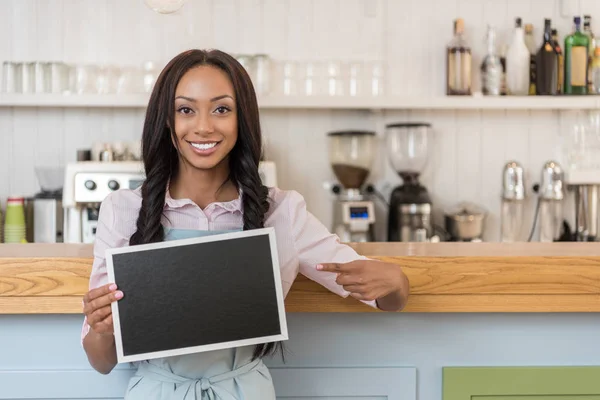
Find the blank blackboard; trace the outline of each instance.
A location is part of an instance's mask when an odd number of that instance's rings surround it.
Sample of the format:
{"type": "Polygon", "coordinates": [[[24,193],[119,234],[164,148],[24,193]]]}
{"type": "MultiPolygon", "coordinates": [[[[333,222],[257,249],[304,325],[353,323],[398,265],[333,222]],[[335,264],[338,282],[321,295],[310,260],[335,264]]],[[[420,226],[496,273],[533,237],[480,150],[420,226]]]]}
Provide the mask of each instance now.
{"type": "Polygon", "coordinates": [[[274,228],[229,233],[107,250],[106,257],[109,281],[115,283],[124,294],[124,298],[112,304],[118,362],[128,362],[257,344],[288,339],[283,296],[274,228]]]}

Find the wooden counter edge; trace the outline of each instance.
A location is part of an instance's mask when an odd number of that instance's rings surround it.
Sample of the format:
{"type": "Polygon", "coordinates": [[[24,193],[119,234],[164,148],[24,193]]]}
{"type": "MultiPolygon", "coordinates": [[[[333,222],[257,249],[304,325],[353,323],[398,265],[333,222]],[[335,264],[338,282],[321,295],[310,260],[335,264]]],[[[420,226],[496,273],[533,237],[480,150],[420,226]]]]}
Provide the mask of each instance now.
{"type": "MultiPolygon", "coordinates": [[[[401,264],[411,280],[411,297],[404,312],[440,313],[451,312],[600,312],[600,257],[575,257],[374,257],[401,264]]],[[[0,258],[0,314],[81,314],[81,297],[86,290],[91,258],[62,258],[0,258]]],[[[379,312],[351,298],[342,298],[303,276],[299,275],[285,301],[287,312],[379,312]]]]}
{"type": "MultiPolygon", "coordinates": [[[[600,296],[596,295],[415,295],[410,298],[409,303],[402,313],[575,313],[600,312],[600,296]]],[[[0,297],[0,315],[55,314],[81,314],[81,296],[33,296],[31,297],[0,297]]],[[[366,313],[383,312],[365,305],[353,299],[345,299],[331,293],[313,294],[309,295],[291,290],[285,302],[287,313],[366,313]]]]}

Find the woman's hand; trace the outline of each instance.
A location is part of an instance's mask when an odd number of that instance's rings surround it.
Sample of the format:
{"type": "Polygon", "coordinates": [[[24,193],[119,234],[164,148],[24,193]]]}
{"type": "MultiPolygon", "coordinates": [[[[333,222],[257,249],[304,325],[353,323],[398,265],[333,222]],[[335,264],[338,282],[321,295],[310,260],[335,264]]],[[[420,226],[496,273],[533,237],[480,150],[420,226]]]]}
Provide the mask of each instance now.
{"type": "Polygon", "coordinates": [[[111,306],[112,302],[117,301],[123,297],[123,293],[117,290],[116,284],[108,284],[92,290],[85,294],[83,299],[84,305],[83,311],[86,317],[91,330],[100,335],[113,335],[114,329],[111,306]]]}
{"type": "Polygon", "coordinates": [[[409,286],[407,278],[398,265],[394,264],[370,260],[356,260],[348,263],[324,263],[317,266],[317,270],[329,272],[337,273],[336,283],[340,285],[355,298],[360,300],[367,301],[377,300],[378,307],[387,311],[396,311],[402,309],[406,304],[409,292],[409,286]]]}

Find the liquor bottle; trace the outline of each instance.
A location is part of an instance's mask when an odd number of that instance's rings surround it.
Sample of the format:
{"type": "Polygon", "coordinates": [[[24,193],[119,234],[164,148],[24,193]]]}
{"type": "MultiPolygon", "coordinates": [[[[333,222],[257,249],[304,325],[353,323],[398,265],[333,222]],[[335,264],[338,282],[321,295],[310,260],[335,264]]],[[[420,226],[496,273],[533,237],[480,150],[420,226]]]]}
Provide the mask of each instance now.
{"type": "Polygon", "coordinates": [[[507,66],[506,57],[508,49],[508,47],[505,43],[500,46],[500,50],[499,55],[502,68],[501,83],[501,95],[505,96],[506,94],[507,96],[507,77],[506,79],[507,71],[507,66]]]}
{"type": "Polygon", "coordinates": [[[496,34],[494,30],[491,26],[488,26],[487,39],[487,53],[481,65],[482,91],[484,95],[497,96],[502,95],[502,84],[503,66],[500,57],[496,51],[496,34]]]}
{"type": "Polygon", "coordinates": [[[558,84],[557,90],[557,94],[563,94],[564,74],[564,57],[560,43],[558,39],[558,34],[556,29],[552,29],[552,38],[556,51],[558,55],[558,67],[557,86],[558,84]]]}
{"type": "Polygon", "coordinates": [[[471,95],[471,82],[472,78],[471,73],[471,48],[464,35],[464,20],[460,18],[454,21],[454,37],[447,47],[446,70],[447,68],[447,95],[471,95]]]}
{"type": "Polygon", "coordinates": [[[588,37],[589,41],[588,58],[588,93],[592,93],[593,89],[596,85],[593,81],[594,77],[592,73],[592,63],[595,57],[596,39],[594,34],[591,28],[591,15],[584,15],[584,34],[588,37]]]}
{"type": "Polygon", "coordinates": [[[587,78],[588,68],[588,58],[589,40],[587,36],[581,32],[581,17],[574,17],[575,31],[565,38],[564,53],[564,84],[563,88],[565,94],[582,95],[587,94],[588,82],[587,78]]]}
{"type": "Polygon", "coordinates": [[[508,93],[512,95],[526,95],[529,93],[530,75],[530,63],[531,56],[526,44],[521,18],[516,18],[515,27],[511,43],[506,55],[506,78],[508,93]]]}
{"type": "Polygon", "coordinates": [[[600,94],[600,47],[595,47],[594,55],[591,66],[591,72],[593,76],[592,81],[592,90],[589,94],[596,94],[596,95],[600,94]]]}
{"type": "Polygon", "coordinates": [[[544,36],[542,44],[536,55],[536,95],[556,95],[558,86],[557,80],[558,76],[558,55],[553,44],[551,33],[551,19],[545,19],[544,28],[544,36]]]}
{"type": "Polygon", "coordinates": [[[536,61],[537,45],[535,44],[535,40],[533,36],[533,24],[525,24],[525,42],[530,53],[530,61],[529,84],[529,95],[536,95],[536,61]]]}

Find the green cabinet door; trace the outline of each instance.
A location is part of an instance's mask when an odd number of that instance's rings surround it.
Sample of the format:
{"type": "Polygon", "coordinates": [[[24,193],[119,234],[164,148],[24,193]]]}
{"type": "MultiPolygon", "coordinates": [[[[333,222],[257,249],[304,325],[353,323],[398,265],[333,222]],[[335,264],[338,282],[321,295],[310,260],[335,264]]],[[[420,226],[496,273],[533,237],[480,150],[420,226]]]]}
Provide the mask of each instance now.
{"type": "Polygon", "coordinates": [[[600,400],[600,367],[593,366],[589,367],[449,367],[443,368],[443,400],[600,400]]]}

